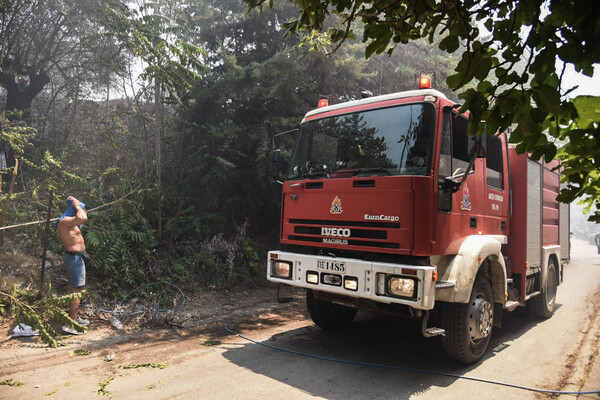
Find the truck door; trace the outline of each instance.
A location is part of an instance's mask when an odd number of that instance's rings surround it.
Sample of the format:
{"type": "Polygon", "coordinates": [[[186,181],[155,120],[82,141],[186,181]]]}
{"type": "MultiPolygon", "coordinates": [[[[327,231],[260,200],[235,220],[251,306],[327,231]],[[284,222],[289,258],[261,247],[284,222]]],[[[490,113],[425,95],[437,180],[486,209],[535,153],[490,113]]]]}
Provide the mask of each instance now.
{"type": "Polygon", "coordinates": [[[467,118],[458,114],[450,107],[443,107],[442,128],[440,140],[440,155],[438,169],[438,210],[435,237],[434,251],[439,254],[455,254],[458,250],[459,245],[466,236],[479,233],[483,228],[484,222],[482,216],[484,206],[483,197],[485,193],[484,184],[483,159],[477,159],[471,172],[466,180],[454,194],[445,183],[447,177],[462,177],[470,162],[468,151],[467,118]]]}
{"type": "Polygon", "coordinates": [[[486,160],[486,183],[483,215],[484,213],[484,222],[483,233],[495,235],[508,235],[509,197],[509,192],[507,174],[507,160],[506,135],[502,134],[498,136],[490,136],[488,139],[488,146],[486,160]]]}

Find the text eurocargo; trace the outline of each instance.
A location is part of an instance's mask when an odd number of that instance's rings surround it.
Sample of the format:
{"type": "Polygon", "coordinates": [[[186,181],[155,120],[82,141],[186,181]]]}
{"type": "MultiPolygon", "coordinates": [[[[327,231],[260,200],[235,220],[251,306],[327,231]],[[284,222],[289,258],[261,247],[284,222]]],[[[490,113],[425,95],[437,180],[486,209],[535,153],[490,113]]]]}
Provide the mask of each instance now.
{"type": "Polygon", "coordinates": [[[399,221],[399,216],[376,215],[367,214],[365,214],[364,217],[365,220],[385,221],[395,222],[399,221]]]}

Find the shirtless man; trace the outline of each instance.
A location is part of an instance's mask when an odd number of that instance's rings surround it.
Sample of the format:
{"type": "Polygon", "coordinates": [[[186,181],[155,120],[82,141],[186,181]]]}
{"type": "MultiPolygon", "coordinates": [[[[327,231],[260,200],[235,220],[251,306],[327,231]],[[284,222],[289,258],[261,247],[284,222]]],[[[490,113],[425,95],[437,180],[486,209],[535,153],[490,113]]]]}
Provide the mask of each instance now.
{"type": "MultiPolygon", "coordinates": [[[[85,210],[85,205],[71,195],[67,199],[68,208],[59,219],[57,223],[57,228],[58,234],[65,247],[66,251],[63,257],[64,263],[67,270],[68,280],[68,292],[69,294],[82,292],[85,288],[85,266],[83,258],[85,251],[85,243],[80,229],[82,224],[87,223],[87,213],[85,210]]],[[[80,298],[78,298],[69,302],[69,315],[72,320],[84,326],[89,325],[89,321],[78,317],[80,298]]],[[[82,334],[69,326],[62,326],[64,332],[72,334],[82,334]]]]}

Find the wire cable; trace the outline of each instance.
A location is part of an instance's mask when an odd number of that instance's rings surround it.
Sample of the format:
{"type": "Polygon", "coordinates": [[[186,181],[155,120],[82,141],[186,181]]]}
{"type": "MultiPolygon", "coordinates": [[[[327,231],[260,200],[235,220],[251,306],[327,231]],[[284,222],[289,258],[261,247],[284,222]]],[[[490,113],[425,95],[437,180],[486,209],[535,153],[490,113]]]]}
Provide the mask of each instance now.
{"type": "Polygon", "coordinates": [[[457,374],[406,367],[373,363],[339,359],[321,356],[283,348],[255,340],[234,331],[230,328],[234,321],[230,321],[225,328],[228,332],[232,334],[255,344],[272,349],[309,358],[338,363],[389,369],[400,370],[410,372],[447,377],[467,380],[503,386],[540,393],[549,394],[564,394],[571,395],[594,394],[599,394],[600,390],[588,391],[564,391],[550,390],[535,388],[493,380],[473,377],[457,374]]]}
{"type": "MultiPolygon", "coordinates": [[[[0,231],[20,227],[34,225],[44,223],[47,221],[45,220],[37,220],[39,221],[34,221],[17,224],[8,226],[4,226],[0,227],[0,231]]],[[[137,188],[119,199],[88,210],[85,212],[89,213],[110,206],[123,200],[131,194],[138,190],[137,188]]],[[[54,222],[60,219],[57,217],[49,220],[50,222],[54,222]]]]}

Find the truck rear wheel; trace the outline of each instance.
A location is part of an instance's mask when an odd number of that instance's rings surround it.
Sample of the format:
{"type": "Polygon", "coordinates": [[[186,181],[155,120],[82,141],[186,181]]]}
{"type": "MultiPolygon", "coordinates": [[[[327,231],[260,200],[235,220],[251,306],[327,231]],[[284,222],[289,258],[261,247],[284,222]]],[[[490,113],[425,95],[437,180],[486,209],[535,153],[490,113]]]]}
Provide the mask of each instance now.
{"type": "Polygon", "coordinates": [[[326,301],[316,299],[313,290],[307,290],[307,308],[314,323],[324,329],[330,330],[337,329],[349,326],[357,313],[357,309],[326,301]]]}
{"type": "Polygon", "coordinates": [[[480,275],[476,278],[469,303],[465,304],[459,303],[448,303],[443,311],[442,319],[446,334],[442,339],[444,350],[449,357],[466,364],[471,364],[481,359],[485,352],[491,337],[493,324],[494,310],[492,291],[489,281],[480,275]]]}
{"type": "Polygon", "coordinates": [[[551,317],[553,314],[556,302],[556,296],[558,283],[556,271],[556,266],[554,260],[550,258],[548,265],[546,283],[542,292],[542,293],[531,299],[530,302],[531,310],[536,317],[547,319],[551,317]]]}

